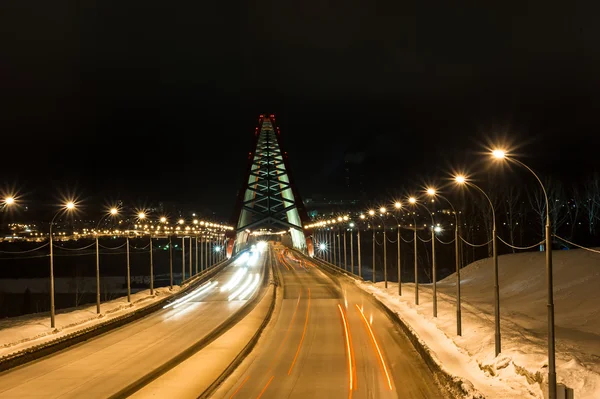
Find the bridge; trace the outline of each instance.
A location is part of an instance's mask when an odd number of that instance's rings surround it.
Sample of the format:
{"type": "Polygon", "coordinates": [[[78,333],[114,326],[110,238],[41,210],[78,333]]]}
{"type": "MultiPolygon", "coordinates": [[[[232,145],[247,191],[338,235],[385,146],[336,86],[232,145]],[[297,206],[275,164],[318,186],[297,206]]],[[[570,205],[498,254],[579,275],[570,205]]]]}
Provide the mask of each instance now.
{"type": "MultiPolygon", "coordinates": [[[[411,309],[430,305],[437,321],[438,300],[448,302],[448,292],[437,293],[436,245],[446,244],[436,235],[444,218],[458,223],[458,214],[453,208],[434,221],[432,213],[417,197],[366,212],[343,212],[310,221],[292,174],[287,152],[282,147],[281,133],[273,114],[259,117],[230,225],[202,220],[178,221],[170,225],[166,219],[151,221],[142,212],[133,228],[81,230],[69,238],[95,240],[97,309],[66,309],[54,314],[54,278],[51,274],[52,300],[51,325],[43,314],[30,323],[6,321],[0,338],[8,343],[0,351],[0,397],[5,398],[120,398],[124,397],[229,398],[430,398],[482,396],[468,381],[487,378],[462,363],[464,353],[443,351],[434,356],[424,340],[433,347],[447,337],[428,328],[432,321],[410,323],[398,314],[397,305],[389,296],[415,296],[411,309]],[[127,259],[127,298],[100,303],[100,247],[101,237],[124,237],[127,259]],[[131,295],[129,278],[130,240],[149,239],[149,291],[131,295]],[[168,239],[170,283],[164,287],[154,287],[153,246],[168,239]],[[419,257],[418,241],[431,244],[432,277],[424,276],[426,259],[419,257]],[[401,242],[411,244],[414,272],[402,266],[401,242]],[[173,272],[173,239],[182,244],[181,273],[173,272]],[[392,242],[397,262],[387,255],[392,242]],[[418,281],[428,277],[427,285],[418,281]]],[[[456,337],[462,337],[460,290],[459,231],[456,227],[454,237],[456,260],[456,337]]],[[[520,395],[513,387],[487,387],[487,394],[520,395]]],[[[499,317],[489,350],[501,354],[499,317]]],[[[61,248],[61,237],[49,234],[49,246],[52,271],[53,248],[61,248]]],[[[417,311],[407,310],[410,320],[416,321],[417,311]]],[[[429,196],[442,196],[432,190],[429,196]]]]}

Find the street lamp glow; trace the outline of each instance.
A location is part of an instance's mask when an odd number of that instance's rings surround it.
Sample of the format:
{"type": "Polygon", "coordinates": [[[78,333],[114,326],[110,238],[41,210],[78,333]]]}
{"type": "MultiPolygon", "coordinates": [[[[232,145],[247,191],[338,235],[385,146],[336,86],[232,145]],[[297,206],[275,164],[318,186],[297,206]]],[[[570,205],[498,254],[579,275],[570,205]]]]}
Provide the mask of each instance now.
{"type": "Polygon", "coordinates": [[[118,213],[118,209],[113,207],[113,208],[110,209],[110,214],[112,215],[116,215],[118,213]]]}
{"type": "Polygon", "coordinates": [[[496,149],[492,151],[492,156],[497,159],[503,159],[506,157],[506,153],[504,150],[498,149],[496,149]]]}
{"type": "Polygon", "coordinates": [[[363,214],[361,214],[360,217],[360,219],[365,219],[365,215],[363,214]]]}
{"type": "Polygon", "coordinates": [[[344,216],[343,219],[345,221],[349,220],[348,219],[348,216],[344,216]]]}
{"type": "Polygon", "coordinates": [[[399,202],[397,200],[394,204],[394,206],[396,209],[400,209],[402,206],[403,205],[399,202]]]}
{"type": "Polygon", "coordinates": [[[138,215],[138,219],[140,219],[141,220],[146,218],[146,216],[145,212],[139,212],[138,215]]]}
{"type": "Polygon", "coordinates": [[[14,197],[10,196],[9,196],[4,199],[4,203],[7,205],[13,205],[15,201],[14,197]]]}
{"type": "Polygon", "coordinates": [[[221,247],[220,246],[216,246],[214,250],[216,251],[214,252],[220,252],[221,251],[221,247]]]}
{"type": "Polygon", "coordinates": [[[341,222],[343,220],[342,217],[338,217],[337,220],[339,222],[341,222]]]}
{"type": "Polygon", "coordinates": [[[416,198],[414,197],[410,197],[409,199],[409,203],[414,204],[416,203],[416,198]]]}
{"type": "Polygon", "coordinates": [[[184,220],[183,219],[179,219],[178,223],[181,225],[184,224],[184,220]]]}
{"type": "Polygon", "coordinates": [[[432,188],[428,188],[427,190],[427,194],[431,196],[435,195],[436,194],[436,190],[432,188]]]}
{"type": "Polygon", "coordinates": [[[442,228],[440,226],[436,226],[434,229],[435,232],[438,233],[442,231],[442,228]]]}
{"type": "Polygon", "coordinates": [[[459,175],[455,176],[455,181],[460,184],[464,184],[466,181],[466,179],[464,175],[459,175]]]}
{"type": "Polygon", "coordinates": [[[198,220],[196,219],[195,219],[192,221],[194,222],[192,223],[197,225],[198,224],[198,220]]]}
{"type": "Polygon", "coordinates": [[[382,207],[379,209],[380,213],[385,214],[387,210],[386,209],[385,207],[382,207]]]}
{"type": "Polygon", "coordinates": [[[323,251],[326,249],[326,244],[322,243],[319,244],[319,249],[323,251]]]}
{"type": "Polygon", "coordinates": [[[166,216],[165,218],[164,216],[160,218],[160,222],[163,223],[165,223],[167,219],[166,220],[166,216]]]}
{"type": "Polygon", "coordinates": [[[368,213],[371,217],[372,216],[375,214],[375,211],[373,210],[369,210],[368,213]]]}
{"type": "Polygon", "coordinates": [[[75,208],[75,203],[72,201],[70,201],[65,204],[66,209],[71,210],[75,208]]]}

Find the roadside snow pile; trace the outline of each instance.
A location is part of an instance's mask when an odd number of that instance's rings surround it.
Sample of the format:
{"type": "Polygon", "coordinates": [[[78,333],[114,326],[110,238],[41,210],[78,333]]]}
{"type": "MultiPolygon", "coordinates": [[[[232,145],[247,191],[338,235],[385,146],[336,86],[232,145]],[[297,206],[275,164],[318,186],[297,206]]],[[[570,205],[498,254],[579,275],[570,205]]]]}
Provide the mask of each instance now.
{"type": "Polygon", "coordinates": [[[56,325],[55,329],[50,328],[50,312],[32,314],[19,317],[0,319],[0,358],[53,340],[75,332],[127,314],[151,305],[157,301],[176,293],[180,290],[180,286],[174,286],[171,292],[168,287],[154,289],[154,295],[150,295],[150,290],[141,291],[131,295],[131,303],[127,303],[127,297],[122,297],[101,304],[101,314],[96,314],[96,304],[81,307],[61,310],[55,317],[56,325]]]}
{"type": "MultiPolygon", "coordinates": [[[[484,395],[491,398],[543,398],[542,386],[547,382],[547,321],[545,255],[543,251],[499,256],[499,271],[502,353],[495,358],[494,347],[493,267],[491,258],[478,261],[461,270],[462,336],[456,336],[456,276],[452,275],[438,283],[438,318],[433,318],[431,284],[419,285],[419,306],[414,306],[414,284],[402,284],[403,295],[399,298],[397,283],[389,283],[387,293],[382,283],[356,282],[363,288],[372,293],[405,321],[426,344],[450,374],[466,378],[484,395]]],[[[557,380],[574,389],[576,398],[600,398],[600,255],[582,250],[553,251],[557,380]]]]}

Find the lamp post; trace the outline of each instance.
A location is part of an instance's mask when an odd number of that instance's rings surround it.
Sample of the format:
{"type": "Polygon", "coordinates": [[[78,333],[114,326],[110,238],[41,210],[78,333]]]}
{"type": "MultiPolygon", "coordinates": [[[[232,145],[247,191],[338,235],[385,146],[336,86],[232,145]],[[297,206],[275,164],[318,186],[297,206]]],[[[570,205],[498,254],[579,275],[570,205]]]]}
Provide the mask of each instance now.
{"type": "Polygon", "coordinates": [[[342,262],[341,251],[341,224],[343,220],[342,217],[338,217],[337,221],[338,221],[337,235],[338,247],[338,263],[339,261],[338,267],[342,268],[341,267],[342,262]]]}
{"type": "MultiPolygon", "coordinates": [[[[409,197],[409,203],[413,205],[420,206],[428,213],[431,219],[432,225],[431,231],[432,251],[432,267],[433,299],[432,301],[433,305],[433,316],[437,318],[437,302],[436,271],[437,269],[435,253],[435,234],[436,230],[435,221],[433,216],[427,207],[417,201],[416,197],[409,197]]],[[[415,224],[415,232],[414,236],[415,240],[415,260],[416,300],[416,304],[418,304],[418,300],[417,267],[416,254],[417,244],[416,221],[415,224]]]]}
{"type": "MultiPolygon", "coordinates": [[[[376,283],[375,265],[376,259],[376,242],[375,227],[376,226],[372,225],[372,275],[372,279],[373,283],[376,283]]],[[[371,217],[375,215],[375,211],[373,210],[369,210],[368,213],[371,217]]]]}
{"type": "Polygon", "coordinates": [[[498,269],[497,237],[496,224],[496,219],[495,210],[492,202],[488,195],[477,185],[467,180],[465,176],[461,175],[456,175],[454,181],[460,185],[473,187],[483,194],[490,206],[492,213],[493,222],[492,233],[493,255],[494,281],[494,302],[495,324],[495,355],[498,356],[501,352],[501,342],[500,319],[500,305],[499,292],[498,269]]]}
{"type": "Polygon", "coordinates": [[[350,229],[350,249],[351,269],[351,273],[354,274],[354,258],[353,239],[353,229],[355,226],[355,225],[352,221],[349,225],[350,229]]]}
{"type": "Polygon", "coordinates": [[[385,219],[382,217],[387,213],[387,209],[385,207],[381,207],[379,210],[380,214],[379,216],[382,221],[383,225],[383,241],[384,263],[384,285],[387,290],[388,285],[387,276],[387,239],[386,232],[385,219]]]}
{"type": "MultiPolygon", "coordinates": [[[[347,270],[347,250],[346,235],[346,231],[347,229],[345,225],[343,230],[343,234],[344,246],[343,244],[344,252],[344,259],[343,257],[344,263],[344,270],[348,271],[347,270]]],[[[348,219],[348,217],[344,215],[343,220],[346,222],[348,219]]]]}
{"type": "Polygon", "coordinates": [[[547,300],[548,344],[548,385],[550,399],[556,399],[557,394],[556,389],[555,346],[555,333],[554,312],[553,289],[553,274],[552,251],[551,224],[549,202],[547,192],[539,176],[528,166],[517,159],[509,156],[504,150],[498,149],[492,150],[492,155],[495,159],[512,161],[528,170],[537,180],[543,192],[546,205],[545,245],[546,266],[547,300]]]}
{"type": "Polygon", "coordinates": [[[456,302],[457,333],[458,337],[462,335],[461,299],[460,262],[460,258],[459,253],[460,249],[459,244],[459,225],[458,214],[452,203],[444,196],[438,193],[436,189],[430,188],[428,190],[428,194],[433,197],[438,197],[446,201],[451,208],[453,212],[455,221],[455,263],[457,283],[456,302]]]}
{"type": "MultiPolygon", "coordinates": [[[[360,278],[362,279],[362,268],[361,251],[360,230],[360,226],[358,227],[357,236],[357,243],[358,249],[357,253],[358,259],[358,273],[360,278]]],[[[364,214],[362,214],[358,217],[362,220],[366,218],[364,214]]]]}
{"type": "MultiPolygon", "coordinates": [[[[398,285],[398,292],[399,296],[402,296],[402,290],[401,267],[401,227],[400,223],[396,217],[393,213],[391,213],[397,223],[397,251],[398,285]]],[[[400,210],[402,206],[401,202],[397,201],[393,204],[395,209],[400,210]]]]}
{"type": "Polygon", "coordinates": [[[52,228],[55,220],[58,215],[75,209],[76,204],[72,201],[69,201],[56,213],[51,221],[50,226],[49,240],[50,252],[50,301],[51,323],[51,328],[55,328],[55,304],[54,281],[54,270],[53,247],[53,243],[52,228]]]}
{"type": "Polygon", "coordinates": [[[105,218],[107,216],[115,216],[118,214],[118,210],[116,207],[112,207],[107,214],[103,215],[98,222],[96,226],[95,237],[96,262],[96,296],[97,314],[101,314],[101,309],[100,302],[101,304],[100,289],[100,275],[99,252],[99,227],[101,223],[105,218]]]}

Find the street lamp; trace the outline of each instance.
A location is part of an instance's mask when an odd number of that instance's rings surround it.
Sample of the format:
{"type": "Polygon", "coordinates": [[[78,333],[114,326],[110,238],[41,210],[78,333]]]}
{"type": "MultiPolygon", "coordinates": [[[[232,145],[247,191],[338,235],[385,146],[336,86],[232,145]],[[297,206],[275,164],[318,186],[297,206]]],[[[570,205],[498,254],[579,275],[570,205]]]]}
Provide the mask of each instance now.
{"type": "Polygon", "coordinates": [[[52,228],[55,220],[57,216],[65,212],[75,209],[75,204],[73,201],[69,201],[55,214],[50,223],[49,243],[50,251],[50,294],[51,328],[55,328],[55,310],[54,277],[54,270],[53,247],[53,243],[52,228]]]}
{"type": "MultiPolygon", "coordinates": [[[[459,236],[459,225],[458,214],[452,203],[444,196],[440,194],[433,188],[428,188],[427,193],[433,197],[438,197],[446,201],[453,211],[455,222],[455,261],[457,284],[457,299],[456,303],[457,325],[457,335],[461,336],[462,334],[461,300],[460,277],[459,236]]],[[[464,176],[460,175],[455,178],[457,183],[464,183],[465,179],[464,176]]]]}
{"type": "MultiPolygon", "coordinates": [[[[396,220],[397,226],[397,257],[398,279],[398,293],[400,297],[402,294],[402,290],[401,267],[401,224],[392,211],[391,213],[392,217],[396,220]]],[[[394,202],[394,207],[397,211],[402,209],[402,203],[398,201],[394,202]]]]}
{"type": "MultiPolygon", "coordinates": [[[[435,252],[435,233],[437,232],[435,226],[435,221],[433,215],[429,209],[425,206],[417,201],[416,197],[409,197],[409,203],[417,206],[421,206],[429,215],[431,219],[432,224],[431,233],[431,237],[432,259],[433,301],[432,299],[433,307],[433,316],[437,318],[437,291],[436,272],[437,268],[435,252]]],[[[415,242],[414,247],[415,245],[415,302],[418,306],[418,281],[417,258],[417,238],[416,221],[415,223],[414,238],[415,242]]]]}
{"type": "Polygon", "coordinates": [[[500,312],[500,305],[498,273],[498,263],[497,242],[496,219],[495,210],[491,200],[484,190],[477,185],[467,180],[467,178],[463,175],[457,175],[454,179],[457,184],[464,186],[469,186],[473,187],[482,193],[487,200],[491,208],[493,221],[492,232],[493,257],[494,279],[494,299],[495,321],[495,354],[497,357],[501,350],[500,312]]]}
{"type": "Polygon", "coordinates": [[[6,197],[5,197],[3,202],[5,206],[10,206],[14,204],[15,202],[15,198],[12,196],[8,196],[6,197]]]}
{"type": "Polygon", "coordinates": [[[511,161],[527,169],[537,180],[543,192],[545,201],[546,209],[545,242],[546,264],[547,300],[547,305],[548,313],[547,317],[548,325],[548,369],[549,399],[556,399],[556,383],[555,352],[555,334],[554,311],[553,288],[552,240],[551,235],[551,223],[549,202],[547,192],[539,176],[528,166],[517,159],[512,157],[503,149],[494,149],[491,154],[495,159],[511,161]]]}

